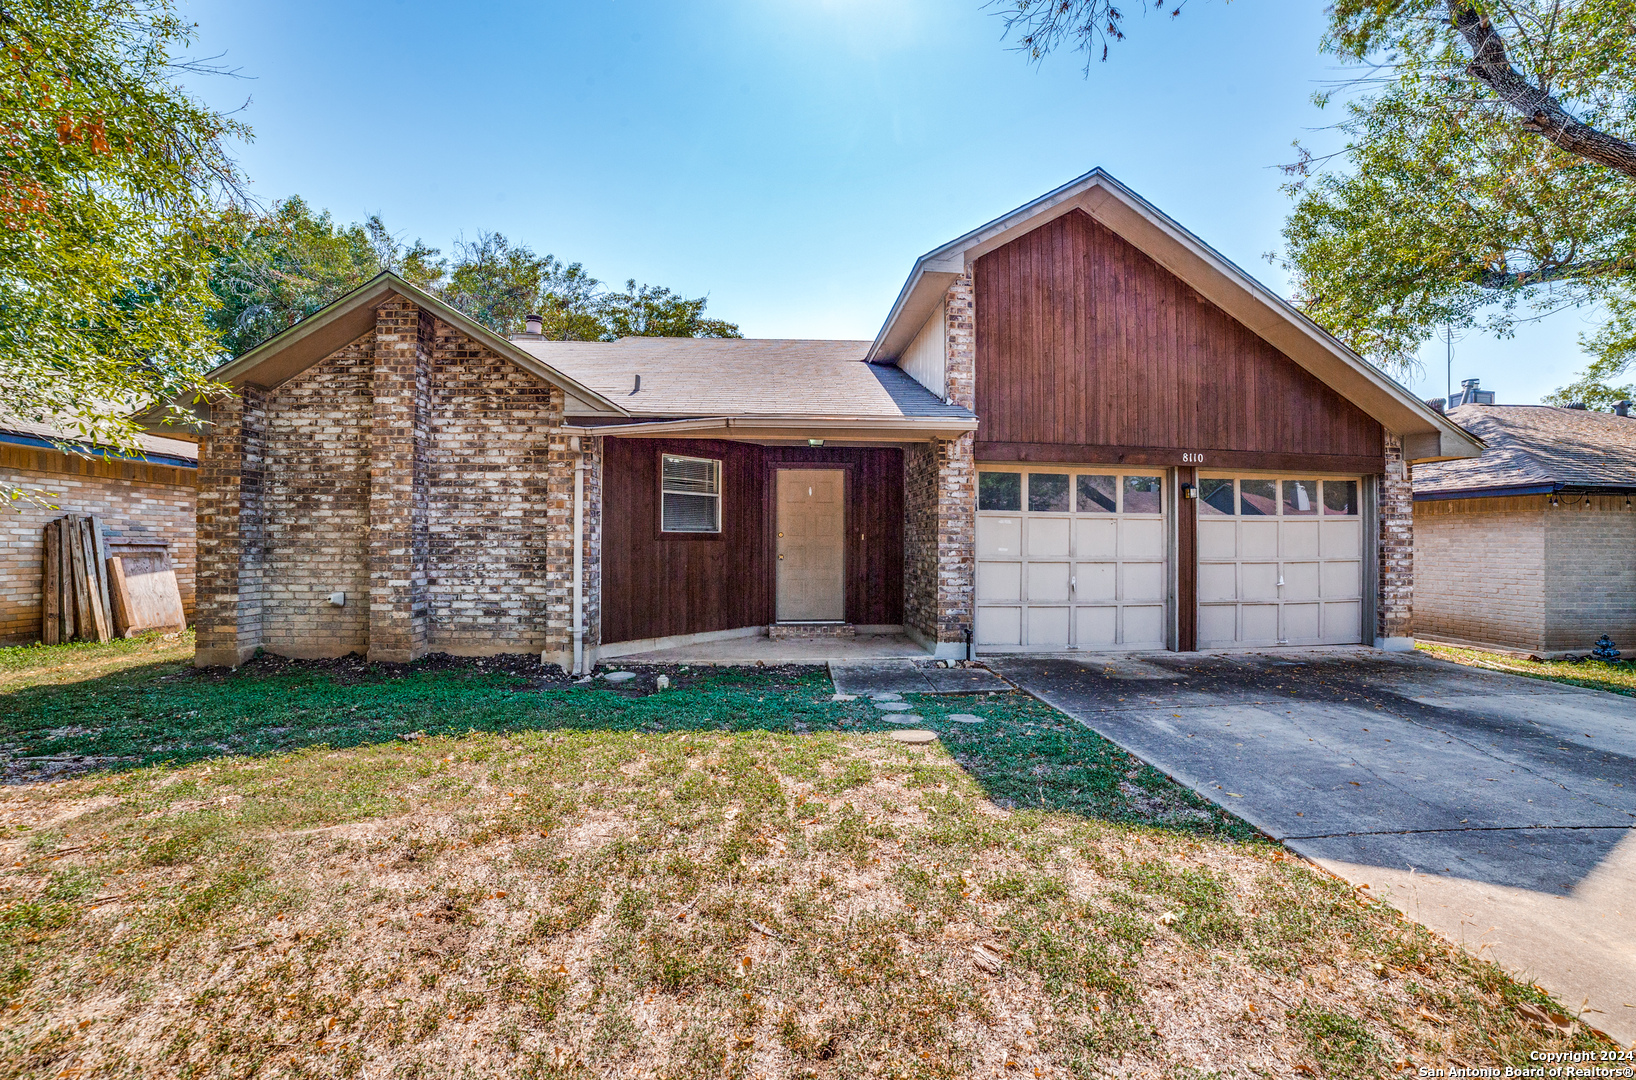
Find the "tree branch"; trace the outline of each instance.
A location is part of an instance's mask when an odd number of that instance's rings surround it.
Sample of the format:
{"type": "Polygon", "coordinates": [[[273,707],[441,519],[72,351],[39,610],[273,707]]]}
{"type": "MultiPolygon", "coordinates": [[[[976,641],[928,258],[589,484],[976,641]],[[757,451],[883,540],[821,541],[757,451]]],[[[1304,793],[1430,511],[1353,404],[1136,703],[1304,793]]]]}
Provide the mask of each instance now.
{"type": "Polygon", "coordinates": [[[1636,268],[1636,256],[1573,263],[1568,261],[1531,271],[1482,270],[1470,280],[1484,288],[1496,290],[1521,288],[1561,281],[1577,281],[1626,275],[1636,268]]]}
{"type": "Polygon", "coordinates": [[[1636,146],[1585,124],[1569,113],[1552,95],[1530,81],[1509,62],[1504,42],[1486,14],[1470,0],[1447,0],[1452,23],[1472,50],[1473,58],[1467,68],[1468,73],[1494,91],[1503,103],[1522,116],[1522,127],[1540,134],[1561,149],[1636,178],[1636,146]]]}

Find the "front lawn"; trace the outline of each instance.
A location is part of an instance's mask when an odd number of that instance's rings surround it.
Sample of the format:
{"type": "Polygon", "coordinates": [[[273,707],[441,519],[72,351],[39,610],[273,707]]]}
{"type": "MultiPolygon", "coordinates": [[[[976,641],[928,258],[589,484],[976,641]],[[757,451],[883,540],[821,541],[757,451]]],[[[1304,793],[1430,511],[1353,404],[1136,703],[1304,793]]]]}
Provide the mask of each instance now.
{"type": "Polygon", "coordinates": [[[1040,703],[1017,693],[913,700],[942,742],[920,749],[894,742],[869,702],[836,700],[821,669],[646,669],[624,687],[562,685],[510,664],[421,664],[407,671],[260,661],[238,674],[194,672],[183,639],[0,651],[0,735],[10,786],[0,790],[0,1016],[0,1076],[825,1077],[1388,1075],[1416,1064],[1524,1065],[1531,1050],[1605,1047],[1580,1025],[1565,1034],[1524,1019],[1517,1006],[1549,1001],[1256,837],[1249,828],[1040,703]],[[977,713],[982,724],[950,723],[948,713],[977,713]]]}
{"type": "Polygon", "coordinates": [[[1606,662],[1588,659],[1577,661],[1539,661],[1519,658],[1486,650],[1419,642],[1416,648],[1433,656],[1459,664],[1504,672],[1636,697],[1636,662],[1606,662]]]}

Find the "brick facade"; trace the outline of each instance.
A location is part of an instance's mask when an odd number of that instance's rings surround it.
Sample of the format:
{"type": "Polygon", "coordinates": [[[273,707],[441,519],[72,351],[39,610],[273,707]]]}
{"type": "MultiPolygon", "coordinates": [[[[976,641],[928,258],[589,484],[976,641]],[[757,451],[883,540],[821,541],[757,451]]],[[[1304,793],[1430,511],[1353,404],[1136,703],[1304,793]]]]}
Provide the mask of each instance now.
{"type": "Polygon", "coordinates": [[[1636,513],[1627,508],[1624,496],[1563,496],[1554,508],[1546,495],[1520,497],[1429,500],[1415,504],[1415,570],[1419,583],[1416,611],[1416,632],[1431,638],[1545,654],[1586,651],[1605,633],[1629,654],[1636,653],[1636,513]]]}
{"type": "MultiPolygon", "coordinates": [[[[973,433],[958,438],[906,448],[904,458],[904,615],[906,631],[946,656],[958,654],[974,615],[976,480],[973,433]]],[[[949,398],[956,404],[975,409],[975,299],[969,271],[949,286],[944,305],[946,343],[945,368],[949,398]]]]}
{"type": "Polygon", "coordinates": [[[43,526],[67,513],[95,515],[102,521],[109,543],[125,540],[164,541],[168,546],[185,612],[192,618],[195,588],[195,470],[191,468],[72,455],[53,449],[0,444],[0,482],[41,495],[50,506],[19,498],[0,509],[0,645],[25,644],[41,640],[43,526]]]}
{"type": "Polygon", "coordinates": [[[1379,533],[1376,609],[1376,641],[1387,647],[1403,647],[1412,641],[1414,608],[1414,512],[1411,467],[1404,459],[1400,439],[1389,433],[1384,438],[1385,471],[1379,479],[1377,510],[1379,533]]]}
{"type": "MultiPolygon", "coordinates": [[[[200,539],[209,549],[201,574],[198,664],[237,664],[261,647],[281,655],[326,656],[362,651],[373,660],[399,662],[437,651],[466,655],[537,651],[552,663],[571,661],[573,486],[577,438],[563,430],[563,393],[398,296],[381,304],[373,329],[267,394],[252,388],[217,407],[214,427],[201,448],[200,539]],[[344,606],[329,603],[335,592],[346,593],[344,606]]],[[[600,529],[600,439],[585,442],[585,607],[589,658],[597,642],[600,529]]]]}

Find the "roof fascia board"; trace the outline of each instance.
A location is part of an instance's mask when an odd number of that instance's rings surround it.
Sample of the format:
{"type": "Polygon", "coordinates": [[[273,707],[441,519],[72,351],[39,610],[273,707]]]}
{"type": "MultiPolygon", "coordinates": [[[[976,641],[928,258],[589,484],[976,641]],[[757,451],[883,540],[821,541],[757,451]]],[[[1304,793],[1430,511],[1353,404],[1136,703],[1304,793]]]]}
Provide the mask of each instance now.
{"type": "Polygon", "coordinates": [[[917,442],[935,438],[953,438],[977,428],[976,418],[901,418],[791,417],[734,416],[697,418],[624,424],[572,426],[571,430],[583,434],[641,438],[705,432],[729,432],[731,438],[764,437],[771,434],[787,438],[800,438],[806,433],[861,432],[875,439],[897,433],[917,442]]]}
{"type": "Polygon", "coordinates": [[[211,374],[215,380],[233,385],[250,382],[269,388],[276,387],[364,333],[373,323],[373,311],[388,294],[395,293],[431,311],[439,318],[535,376],[559,386],[593,407],[600,406],[603,412],[622,416],[631,415],[622,406],[548,365],[445,302],[389,272],[383,272],[370,281],[211,374]]]}
{"type": "MultiPolygon", "coordinates": [[[[1443,501],[1474,498],[1508,497],[1555,493],[1563,490],[1563,484],[1543,483],[1531,485],[1517,485],[1506,487],[1461,489],[1457,490],[1429,492],[1416,492],[1413,497],[1414,502],[1443,501]]],[[[1617,493],[1630,489],[1616,489],[1612,492],[1617,493]]]]}

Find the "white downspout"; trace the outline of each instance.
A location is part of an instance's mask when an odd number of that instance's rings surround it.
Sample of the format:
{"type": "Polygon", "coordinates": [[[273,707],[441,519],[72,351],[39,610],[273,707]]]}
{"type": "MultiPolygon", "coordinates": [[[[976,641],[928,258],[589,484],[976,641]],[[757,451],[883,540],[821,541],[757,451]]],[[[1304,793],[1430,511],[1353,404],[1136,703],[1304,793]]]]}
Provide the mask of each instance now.
{"type": "MultiPolygon", "coordinates": [[[[585,464],[583,452],[578,452],[575,459],[574,484],[574,545],[572,561],[572,609],[573,675],[578,676],[584,675],[583,580],[584,486],[584,474],[585,464]]],[[[578,436],[575,440],[577,450],[578,436]]]]}

